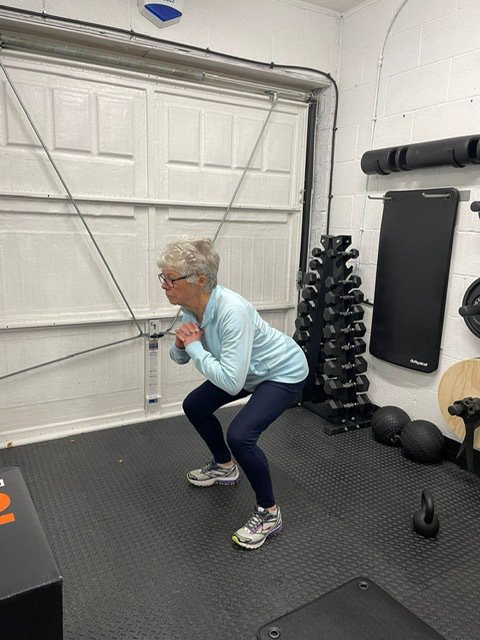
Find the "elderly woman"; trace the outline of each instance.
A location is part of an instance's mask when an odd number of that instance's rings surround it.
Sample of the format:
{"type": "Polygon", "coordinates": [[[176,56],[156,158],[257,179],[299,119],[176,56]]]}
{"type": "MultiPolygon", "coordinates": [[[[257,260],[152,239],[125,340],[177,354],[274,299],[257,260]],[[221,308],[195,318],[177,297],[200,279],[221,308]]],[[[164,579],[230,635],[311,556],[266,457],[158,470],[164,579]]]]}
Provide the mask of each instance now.
{"type": "Polygon", "coordinates": [[[158,260],[159,278],[166,296],[171,304],[180,305],[183,311],[182,323],[175,332],[175,342],[170,351],[171,358],[180,365],[191,361],[207,380],[187,396],[183,404],[184,412],[212,453],[213,459],[201,468],[188,472],[187,479],[194,486],[232,485],[238,482],[240,466],[256,494],[256,508],[244,526],[233,533],[232,540],[241,547],[255,549],[261,546],[269,535],[277,533],[282,529],[282,516],[274,496],[267,458],[256,442],[265,429],[288,408],[292,406],[303,385],[308,372],[308,366],[304,353],[292,338],[273,328],[262,319],[251,303],[237,293],[217,284],[219,256],[210,240],[181,240],[167,245],[158,260]],[[213,413],[222,406],[248,396],[248,400],[230,424],[225,439],[221,425],[213,413]]]}

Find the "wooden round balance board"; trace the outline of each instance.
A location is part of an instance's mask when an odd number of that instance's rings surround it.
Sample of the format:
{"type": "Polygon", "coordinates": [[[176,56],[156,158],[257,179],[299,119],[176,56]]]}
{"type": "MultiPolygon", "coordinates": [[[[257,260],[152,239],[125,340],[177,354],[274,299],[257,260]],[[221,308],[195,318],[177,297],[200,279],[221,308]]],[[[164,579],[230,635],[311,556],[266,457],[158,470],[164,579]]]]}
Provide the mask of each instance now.
{"type": "MultiPolygon", "coordinates": [[[[480,397],[480,358],[461,361],[457,363],[448,369],[443,376],[440,383],[438,393],[438,399],[441,412],[447,424],[452,430],[462,441],[465,436],[465,424],[461,417],[449,415],[448,407],[456,401],[461,400],[467,397],[480,397]]],[[[476,429],[474,444],[474,448],[480,448],[480,429],[476,429]]]]}

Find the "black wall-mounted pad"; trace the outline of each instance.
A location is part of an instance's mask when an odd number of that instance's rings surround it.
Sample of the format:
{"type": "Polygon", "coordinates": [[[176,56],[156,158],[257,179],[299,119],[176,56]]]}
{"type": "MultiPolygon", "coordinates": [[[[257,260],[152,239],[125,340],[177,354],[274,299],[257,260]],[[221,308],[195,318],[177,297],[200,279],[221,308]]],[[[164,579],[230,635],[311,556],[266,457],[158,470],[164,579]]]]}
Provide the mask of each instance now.
{"type": "Polygon", "coordinates": [[[386,192],[379,244],[370,345],[370,353],[376,357],[408,368],[429,373],[436,370],[438,366],[453,237],[459,194],[455,188],[386,192]]]}
{"type": "Polygon", "coordinates": [[[271,622],[260,629],[257,635],[258,640],[270,640],[275,637],[281,640],[387,640],[446,640],[443,637],[368,578],[358,577],[337,588],[296,610],[271,622]]]}
{"type": "Polygon", "coordinates": [[[0,579],[0,639],[5,640],[61,640],[63,636],[62,579],[22,475],[18,467],[0,468],[0,544],[1,556],[0,579]]]}

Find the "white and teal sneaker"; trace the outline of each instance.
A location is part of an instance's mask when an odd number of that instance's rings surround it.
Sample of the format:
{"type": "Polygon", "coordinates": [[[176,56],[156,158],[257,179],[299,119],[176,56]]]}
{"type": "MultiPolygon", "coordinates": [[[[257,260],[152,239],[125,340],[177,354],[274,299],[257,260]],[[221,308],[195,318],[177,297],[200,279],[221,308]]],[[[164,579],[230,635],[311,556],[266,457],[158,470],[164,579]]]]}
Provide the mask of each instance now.
{"type": "Polygon", "coordinates": [[[197,469],[187,472],[187,478],[190,483],[196,486],[205,487],[217,484],[224,485],[233,485],[237,483],[239,479],[239,473],[238,466],[235,464],[229,468],[222,467],[213,460],[200,469],[197,469]]]}
{"type": "Polygon", "coordinates": [[[257,549],[263,545],[268,536],[278,534],[282,529],[282,519],[280,509],[278,506],[276,515],[271,513],[267,509],[257,506],[245,525],[232,534],[232,538],[233,542],[242,547],[248,549],[257,549]]]}

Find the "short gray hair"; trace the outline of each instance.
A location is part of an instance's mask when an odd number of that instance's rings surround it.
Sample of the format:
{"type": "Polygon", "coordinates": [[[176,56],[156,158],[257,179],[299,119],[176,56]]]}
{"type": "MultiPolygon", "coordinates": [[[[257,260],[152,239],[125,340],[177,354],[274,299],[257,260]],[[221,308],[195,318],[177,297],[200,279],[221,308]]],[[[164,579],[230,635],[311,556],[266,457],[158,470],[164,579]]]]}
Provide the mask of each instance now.
{"type": "Polygon", "coordinates": [[[217,276],[220,259],[219,255],[215,249],[212,240],[208,239],[180,239],[166,245],[156,262],[160,270],[169,269],[177,272],[182,275],[191,274],[197,276],[204,274],[207,278],[206,290],[212,290],[217,284],[217,276]]]}

